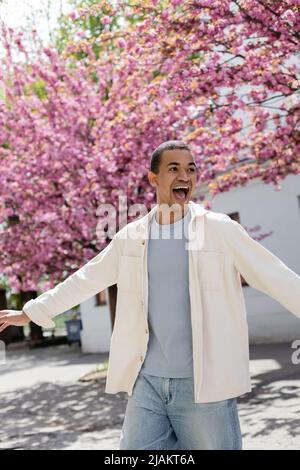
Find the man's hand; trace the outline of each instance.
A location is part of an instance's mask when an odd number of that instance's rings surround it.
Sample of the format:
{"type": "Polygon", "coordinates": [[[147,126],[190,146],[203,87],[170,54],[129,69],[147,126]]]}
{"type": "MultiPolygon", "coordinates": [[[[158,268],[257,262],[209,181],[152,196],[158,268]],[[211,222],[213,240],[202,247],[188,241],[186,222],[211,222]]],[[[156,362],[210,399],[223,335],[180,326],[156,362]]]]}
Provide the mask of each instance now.
{"type": "Polygon", "coordinates": [[[1,310],[0,313],[0,332],[4,331],[6,328],[12,325],[17,326],[23,326],[27,324],[31,321],[29,317],[21,310],[22,311],[10,310],[1,310]]]}

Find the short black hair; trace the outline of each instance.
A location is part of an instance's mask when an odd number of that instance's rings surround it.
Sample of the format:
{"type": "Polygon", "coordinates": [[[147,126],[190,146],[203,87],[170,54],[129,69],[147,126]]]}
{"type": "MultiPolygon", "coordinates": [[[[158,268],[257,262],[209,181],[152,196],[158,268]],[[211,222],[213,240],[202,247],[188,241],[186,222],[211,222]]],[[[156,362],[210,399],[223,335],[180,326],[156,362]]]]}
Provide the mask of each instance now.
{"type": "Polygon", "coordinates": [[[185,142],[178,140],[170,140],[162,143],[153,151],[151,158],[150,169],[152,172],[157,174],[159,170],[159,166],[161,162],[161,158],[164,151],[169,150],[180,149],[189,151],[191,154],[191,151],[189,147],[185,142]]]}

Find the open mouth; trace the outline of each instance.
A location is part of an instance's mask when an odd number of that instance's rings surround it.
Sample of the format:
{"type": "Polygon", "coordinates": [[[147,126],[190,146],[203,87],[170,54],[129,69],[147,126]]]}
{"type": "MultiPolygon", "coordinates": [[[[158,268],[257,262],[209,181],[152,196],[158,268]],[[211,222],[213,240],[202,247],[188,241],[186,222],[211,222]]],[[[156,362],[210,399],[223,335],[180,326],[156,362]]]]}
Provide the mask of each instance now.
{"type": "Polygon", "coordinates": [[[185,186],[178,186],[174,188],[173,189],[172,191],[176,199],[176,200],[181,201],[185,201],[188,195],[189,191],[189,187],[185,186]]]}

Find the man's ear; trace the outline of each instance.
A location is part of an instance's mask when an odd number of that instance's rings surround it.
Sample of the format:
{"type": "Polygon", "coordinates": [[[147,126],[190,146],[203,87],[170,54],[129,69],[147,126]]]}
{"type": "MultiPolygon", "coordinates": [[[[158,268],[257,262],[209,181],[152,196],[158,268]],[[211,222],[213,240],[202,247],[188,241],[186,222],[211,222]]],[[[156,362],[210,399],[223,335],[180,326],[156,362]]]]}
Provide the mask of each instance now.
{"type": "Polygon", "coordinates": [[[149,171],[148,174],[148,178],[150,185],[156,188],[157,186],[157,174],[153,173],[155,172],[149,171]]]}

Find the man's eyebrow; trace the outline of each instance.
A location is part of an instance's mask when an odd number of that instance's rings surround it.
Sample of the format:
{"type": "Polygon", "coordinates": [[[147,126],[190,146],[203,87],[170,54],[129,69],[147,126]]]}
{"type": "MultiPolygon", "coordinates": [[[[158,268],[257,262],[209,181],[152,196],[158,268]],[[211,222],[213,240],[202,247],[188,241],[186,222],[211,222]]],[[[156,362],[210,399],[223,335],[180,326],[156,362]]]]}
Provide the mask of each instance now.
{"type": "MultiPolygon", "coordinates": [[[[167,166],[174,165],[178,166],[181,165],[177,162],[169,162],[167,165],[167,166]]],[[[196,166],[195,162],[189,162],[188,166],[189,165],[192,165],[196,167],[196,166]]]]}

